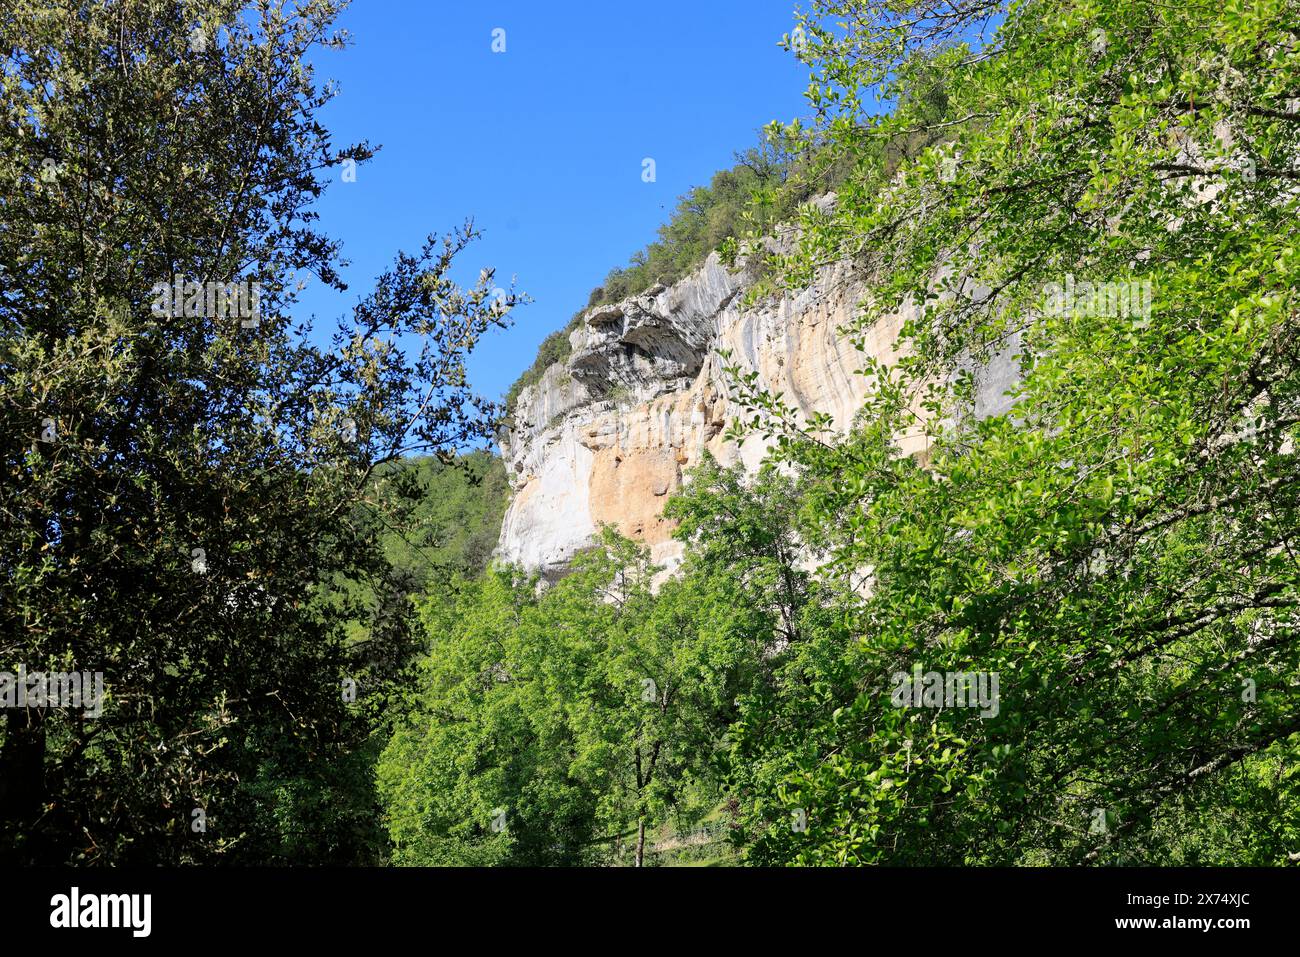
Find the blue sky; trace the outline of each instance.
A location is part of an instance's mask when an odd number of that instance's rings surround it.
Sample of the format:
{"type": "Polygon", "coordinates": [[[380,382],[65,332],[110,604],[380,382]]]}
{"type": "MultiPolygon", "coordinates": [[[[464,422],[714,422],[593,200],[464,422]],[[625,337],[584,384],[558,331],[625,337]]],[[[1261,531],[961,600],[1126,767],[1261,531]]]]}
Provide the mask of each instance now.
{"type": "Polygon", "coordinates": [[[775,44],[793,25],[794,0],[657,0],[653,3],[405,0],[355,0],[339,23],[352,33],[353,47],[316,56],[320,79],[336,78],[342,92],[321,115],[339,146],[363,139],[383,146],[377,158],[358,168],[356,182],[332,184],[318,206],[323,230],[344,243],[349,291],[340,296],[318,288],[306,290],[302,306],[325,328],[352,305],[401,248],[413,252],[429,232],[445,232],[472,215],[486,236],[465,253],[457,279],[471,284],[482,266],[495,266],[499,280],[517,276],[519,287],[536,301],[514,313],[515,327],[492,333],[470,360],[470,380],[479,392],[496,399],[532,360],[542,337],[565,324],[609,270],[650,241],[680,194],[733,162],[732,153],[754,143],[763,123],[804,114],[808,70],[775,44]],[[642,182],[642,160],[655,159],[657,182],[642,182]],[[505,30],[506,52],[492,53],[493,29],[505,30]]]}

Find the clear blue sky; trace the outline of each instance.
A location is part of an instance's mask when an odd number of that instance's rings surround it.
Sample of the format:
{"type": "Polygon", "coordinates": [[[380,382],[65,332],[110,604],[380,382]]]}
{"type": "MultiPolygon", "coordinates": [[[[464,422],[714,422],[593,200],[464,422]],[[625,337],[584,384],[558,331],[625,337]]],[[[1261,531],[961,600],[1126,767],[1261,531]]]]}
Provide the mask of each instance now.
{"type": "Polygon", "coordinates": [[[413,252],[428,232],[445,232],[471,215],[486,236],[468,251],[457,279],[471,284],[481,266],[496,266],[499,281],[514,276],[536,302],[514,312],[515,327],[492,333],[470,360],[471,383],[482,394],[497,399],[532,360],[542,337],[565,324],[607,272],[650,241],[680,194],[733,162],[732,153],[757,141],[756,130],[772,119],[804,115],[808,69],[775,44],[792,26],[796,0],[660,0],[650,3],[520,0],[449,2],[445,0],[355,0],[339,23],[352,33],[353,47],[316,55],[319,77],[337,79],[341,94],[322,114],[338,146],[364,139],[383,146],[377,158],[358,168],[356,183],[332,183],[318,206],[323,230],[344,243],[349,289],[342,297],[317,288],[304,293],[303,305],[325,328],[364,294],[400,248],[413,252]],[[657,182],[641,181],[644,157],[656,160],[657,182]],[[492,30],[505,29],[506,53],[492,53],[492,30]]]}

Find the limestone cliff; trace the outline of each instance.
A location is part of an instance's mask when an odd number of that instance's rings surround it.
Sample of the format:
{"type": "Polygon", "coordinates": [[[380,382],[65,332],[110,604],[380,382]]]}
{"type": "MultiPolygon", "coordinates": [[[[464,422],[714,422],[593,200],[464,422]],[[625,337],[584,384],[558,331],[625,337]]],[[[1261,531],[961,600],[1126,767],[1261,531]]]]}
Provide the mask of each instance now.
{"type": "MultiPolygon", "coordinates": [[[[572,352],[565,363],[552,365],[537,383],[521,391],[510,428],[500,444],[515,494],[504,519],[497,555],[554,578],[605,522],[649,546],[654,560],[670,569],[680,560],[681,548],[671,537],[672,524],[661,515],[667,497],[706,450],[725,465],[741,461],[749,471],[757,468],[767,448],[757,436],[738,444],[724,437],[725,426],[741,411],[730,399],[719,352],[728,352],[734,362],[759,373],[761,386],[781,394],[804,413],[826,412],[841,431],[849,426],[868,385],[859,371],[863,356],[838,330],[853,316],[865,289],[844,267],[828,268],[806,291],[745,306],[743,293],[754,281],[750,266],[731,272],[713,254],[697,271],[670,287],[659,287],[621,302],[590,309],[571,336],[572,352]]],[[[880,320],[867,336],[867,352],[884,359],[895,359],[893,348],[903,315],[880,320]]],[[[983,387],[980,406],[997,406],[1011,369],[995,369],[983,387]]],[[[921,437],[902,437],[904,451],[919,451],[921,437]]]]}

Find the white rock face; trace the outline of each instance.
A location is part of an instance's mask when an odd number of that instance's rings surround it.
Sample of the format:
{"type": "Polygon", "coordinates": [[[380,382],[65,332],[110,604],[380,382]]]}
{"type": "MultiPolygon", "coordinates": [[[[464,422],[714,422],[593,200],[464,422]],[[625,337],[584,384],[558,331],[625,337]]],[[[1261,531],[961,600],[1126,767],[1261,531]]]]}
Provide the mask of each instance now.
{"type": "MultiPolygon", "coordinates": [[[[751,472],[758,468],[768,448],[757,436],[738,444],[723,438],[726,425],[742,411],[730,398],[720,352],[729,352],[734,363],[759,373],[759,386],[780,394],[803,414],[826,413],[841,432],[848,429],[865,396],[867,381],[859,372],[864,356],[838,330],[855,315],[866,287],[841,266],[824,270],[815,285],[801,293],[743,307],[743,294],[754,278],[744,270],[730,272],[714,254],[695,272],[672,286],[588,311],[570,339],[574,351],[565,363],[551,366],[538,383],[521,391],[512,427],[500,445],[515,492],[502,526],[497,556],[553,578],[562,574],[572,557],[591,542],[601,524],[608,523],[650,547],[653,559],[670,570],[680,562],[682,547],[671,538],[672,524],[662,517],[663,504],[706,450],[725,466],[740,461],[751,472]]],[[[1010,350],[980,372],[976,415],[1001,411],[1018,369],[1010,350]]],[[[865,336],[866,354],[891,362],[897,359],[894,347],[904,314],[882,318],[865,336]]],[[[901,436],[900,445],[907,454],[923,451],[924,436],[901,436]]]]}

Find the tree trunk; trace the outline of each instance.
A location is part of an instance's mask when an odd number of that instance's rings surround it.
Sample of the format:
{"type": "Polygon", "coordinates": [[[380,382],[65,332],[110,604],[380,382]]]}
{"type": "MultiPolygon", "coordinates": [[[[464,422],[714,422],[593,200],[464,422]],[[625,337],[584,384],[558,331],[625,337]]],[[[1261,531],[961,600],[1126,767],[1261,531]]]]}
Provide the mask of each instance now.
{"type": "Polygon", "coordinates": [[[637,840],[635,856],[635,866],[639,868],[643,866],[645,841],[645,821],[643,817],[638,823],[637,840]]]}
{"type": "Polygon", "coordinates": [[[45,731],[42,712],[32,709],[6,709],[4,713],[6,726],[4,744],[0,752],[0,863],[25,863],[30,854],[21,847],[30,836],[29,830],[40,815],[44,799],[45,731]]]}

